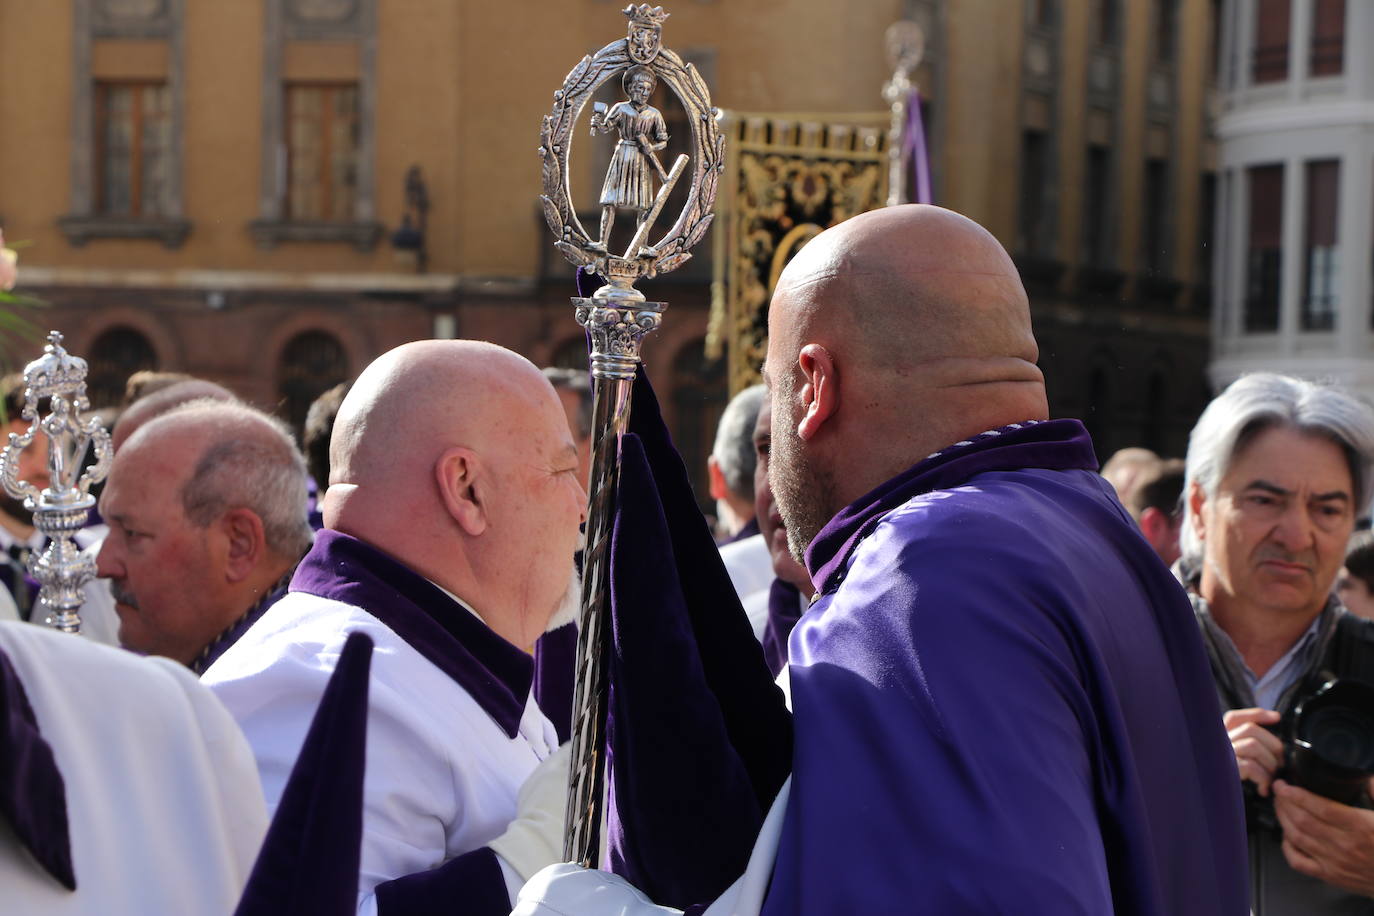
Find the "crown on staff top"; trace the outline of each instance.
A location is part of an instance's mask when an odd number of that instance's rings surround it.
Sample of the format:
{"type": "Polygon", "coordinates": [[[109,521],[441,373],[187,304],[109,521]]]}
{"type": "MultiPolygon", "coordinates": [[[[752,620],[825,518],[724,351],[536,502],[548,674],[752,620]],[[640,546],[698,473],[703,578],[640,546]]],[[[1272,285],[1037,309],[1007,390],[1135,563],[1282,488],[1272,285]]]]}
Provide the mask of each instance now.
{"type": "Polygon", "coordinates": [[[661,30],[663,22],[671,15],[664,10],[662,6],[652,7],[647,3],[635,4],[631,3],[622,11],[630,20],[632,25],[641,25],[661,30]]]}
{"type": "Polygon", "coordinates": [[[62,345],[63,335],[54,330],[48,336],[43,355],[27,365],[24,371],[25,395],[34,404],[40,399],[56,395],[68,397],[75,393],[84,392],[87,364],[84,359],[70,355],[62,345]]]}

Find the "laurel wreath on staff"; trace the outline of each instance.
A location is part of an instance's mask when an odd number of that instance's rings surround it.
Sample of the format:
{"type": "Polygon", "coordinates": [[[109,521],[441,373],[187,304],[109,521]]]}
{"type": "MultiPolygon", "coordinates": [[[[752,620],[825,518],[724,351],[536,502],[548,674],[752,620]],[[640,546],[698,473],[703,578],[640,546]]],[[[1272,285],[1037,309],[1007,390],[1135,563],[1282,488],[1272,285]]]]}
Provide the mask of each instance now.
{"type": "MultiPolygon", "coordinates": [[[[545,218],[557,238],[555,246],[573,265],[587,267],[604,276],[606,255],[590,249],[592,239],[579,221],[569,197],[569,155],[575,125],[588,100],[603,83],[637,64],[630,57],[627,39],[619,39],[580,61],[567,76],[562,87],[554,93],[554,107],[541,125],[542,188],[541,201],[545,218]]],[[[650,250],[651,254],[638,258],[642,277],[650,277],[676,269],[692,257],[690,250],[703,239],[713,219],[711,204],[724,163],[724,139],[717,122],[718,111],[710,106],[708,89],[696,68],[665,47],[645,66],[677,96],[690,118],[694,168],[688,199],[675,224],[650,250]]]]}

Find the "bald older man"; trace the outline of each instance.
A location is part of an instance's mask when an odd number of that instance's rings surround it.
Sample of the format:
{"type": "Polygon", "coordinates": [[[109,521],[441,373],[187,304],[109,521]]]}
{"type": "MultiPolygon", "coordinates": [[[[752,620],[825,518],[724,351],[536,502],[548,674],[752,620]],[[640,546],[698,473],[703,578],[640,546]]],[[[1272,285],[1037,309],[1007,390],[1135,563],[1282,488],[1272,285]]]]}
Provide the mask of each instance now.
{"type": "Polygon", "coordinates": [[[1026,296],[1009,256],[984,228],[946,209],[915,205],[867,212],[817,236],[784,271],[772,301],[765,372],[773,404],[769,477],[794,555],[805,562],[818,594],[788,639],[796,733],[793,784],[765,913],[956,912],[1215,914],[1247,911],[1242,814],[1225,736],[1217,726],[1204,652],[1192,631],[1188,602],[1101,479],[1087,432],[1076,420],[1050,420],[1026,296]]]}
{"type": "Polygon", "coordinates": [[[534,665],[530,652],[567,590],[587,497],[578,474],[577,450],[563,409],[550,383],[526,359],[495,345],[468,341],[425,341],[404,345],[380,357],[361,374],[342,403],[331,438],[331,475],[323,503],[324,528],[297,571],[288,594],[204,678],[237,718],[255,750],[269,807],[274,808],[348,632],[364,632],[375,641],[369,702],[359,912],[426,912],[436,898],[462,894],[466,913],[509,912],[509,892],[523,881],[519,864],[483,851],[514,819],[521,785],[558,746],[554,730],[530,696],[534,665]]]}

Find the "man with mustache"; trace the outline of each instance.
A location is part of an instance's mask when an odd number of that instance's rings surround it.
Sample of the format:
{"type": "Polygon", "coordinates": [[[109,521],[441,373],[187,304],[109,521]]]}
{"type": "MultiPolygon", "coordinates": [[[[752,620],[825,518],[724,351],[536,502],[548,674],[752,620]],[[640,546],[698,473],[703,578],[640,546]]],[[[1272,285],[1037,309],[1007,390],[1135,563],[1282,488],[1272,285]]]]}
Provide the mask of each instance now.
{"type": "MultiPolygon", "coordinates": [[[[99,506],[109,529],[97,557],[97,573],[108,582],[119,621],[119,644],[142,653],[172,658],[200,675],[285,593],[285,582],[312,541],[306,518],[304,462],[290,435],[277,420],[238,402],[196,400],[153,415],[154,403],[116,429],[116,455],[99,506]]],[[[172,387],[146,401],[175,394],[172,387]]]]}
{"type": "Polygon", "coordinates": [[[1239,379],[1209,405],[1193,429],[1186,461],[1186,513],[1176,570],[1188,590],[1208,653],[1240,777],[1246,784],[1252,904],[1255,915],[1374,913],[1374,813],[1321,797],[1285,780],[1285,746],[1279,735],[1290,735],[1295,707],[1333,675],[1368,680],[1374,673],[1374,624],[1348,613],[1332,592],[1356,519],[1368,510],[1374,466],[1374,412],[1341,389],[1262,372],[1239,379]]]}

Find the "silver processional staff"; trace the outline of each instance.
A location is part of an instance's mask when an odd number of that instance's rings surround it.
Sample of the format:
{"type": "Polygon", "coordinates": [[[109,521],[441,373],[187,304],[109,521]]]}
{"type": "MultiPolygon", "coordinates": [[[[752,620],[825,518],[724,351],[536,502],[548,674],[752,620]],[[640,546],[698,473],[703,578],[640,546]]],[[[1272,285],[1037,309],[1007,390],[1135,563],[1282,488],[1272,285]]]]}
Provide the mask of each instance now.
{"type": "Polygon", "coordinates": [[[113,455],[110,439],[99,418],[82,416],[89,408],[86,391],[87,362],[71,355],[62,347],[62,334],[52,330],[42,356],[28,364],[24,372],[24,405],[20,417],[30,423],[25,433],[10,433],[7,445],[0,452],[0,483],[13,498],[21,500],[33,514],[34,526],[48,538],[45,549],[29,561],[29,572],[40,584],[38,602],[48,625],[73,634],[80,630],[79,611],[83,601],[83,586],[96,575],[94,559],[83,553],[72,538],[85,525],[95,500],[89,489],[107,476],[113,455]],[[50,485],[42,490],[17,476],[20,453],[34,442],[40,432],[47,437],[50,485]],[[87,450],[94,449],[95,461],[83,471],[82,466],[87,450]],[[40,415],[43,400],[48,400],[48,413],[40,415]]]}
{"type": "Polygon", "coordinates": [[[667,303],[647,301],[634,284],[683,265],[710,225],[719,175],[723,167],[723,139],[707,88],[697,70],[661,44],[662,25],[669,15],[662,7],[642,3],[625,7],[629,33],[576,64],[554,96],[554,107],[541,125],[542,205],[557,248],[572,264],[599,275],[607,282],[588,298],[573,298],[576,320],[589,332],[594,396],[592,463],[577,663],[565,859],[594,868],[599,852],[605,767],[604,737],[607,708],[606,660],[609,646],[609,556],[612,502],[619,475],[619,445],[628,423],[631,390],[644,336],[659,326],[667,303]],[[602,210],[600,232],[593,238],[582,225],[571,202],[569,152],[578,119],[597,88],[618,77],[627,98],[609,107],[596,103],[590,119],[592,132],[619,133],[599,199],[602,210]],[[686,111],[691,150],[665,170],[657,155],[669,139],[663,115],[648,102],[658,84],[666,86],[686,111]],[[649,245],[649,237],[671,191],[691,163],[691,180],[685,206],[662,238],[649,245]],[[618,210],[630,210],[637,214],[635,233],[621,254],[614,254],[610,234],[618,210]]]}

